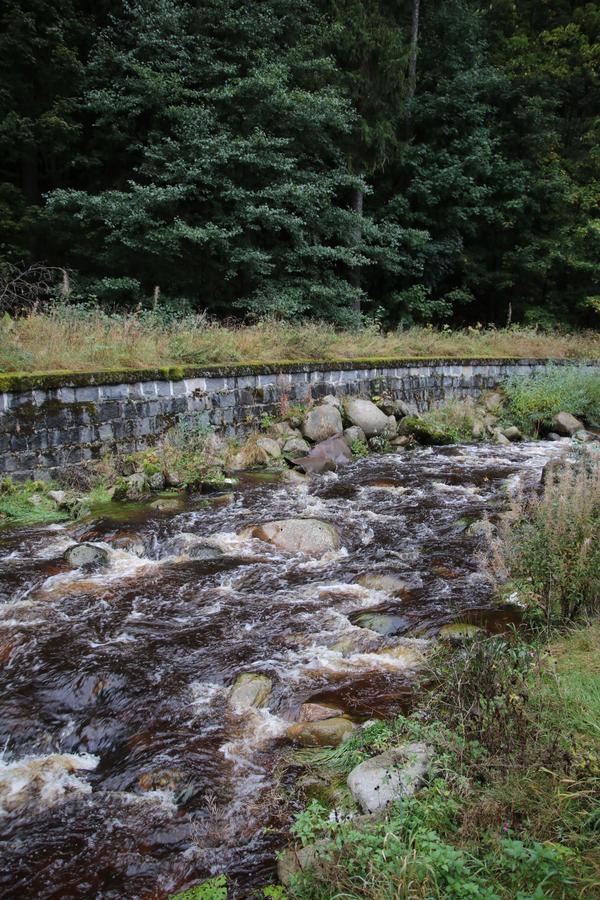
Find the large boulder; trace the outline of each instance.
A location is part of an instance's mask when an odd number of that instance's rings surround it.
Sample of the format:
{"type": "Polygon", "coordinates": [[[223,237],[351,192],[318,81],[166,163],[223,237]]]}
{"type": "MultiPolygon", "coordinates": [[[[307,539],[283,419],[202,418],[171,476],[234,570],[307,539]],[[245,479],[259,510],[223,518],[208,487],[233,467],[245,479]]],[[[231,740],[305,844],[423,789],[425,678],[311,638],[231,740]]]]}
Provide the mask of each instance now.
{"type": "Polygon", "coordinates": [[[320,556],[327,552],[340,549],[340,536],[335,526],[321,520],[312,518],[303,519],[283,519],[249,526],[241,531],[240,536],[244,538],[254,538],[272,544],[281,550],[292,553],[299,552],[315,556],[320,556]]]}
{"type": "Polygon", "coordinates": [[[304,747],[314,748],[319,747],[333,747],[337,746],[350,736],[357,727],[349,718],[342,716],[336,716],[327,719],[303,723],[298,723],[289,727],[287,731],[288,738],[304,747]]]}
{"type": "Polygon", "coordinates": [[[351,424],[360,427],[367,437],[372,437],[377,435],[381,435],[389,431],[390,427],[389,417],[372,402],[368,400],[352,398],[346,401],[345,408],[345,413],[351,424]]]}
{"type": "Polygon", "coordinates": [[[434,425],[419,417],[414,415],[403,418],[400,423],[398,429],[398,433],[403,436],[412,436],[418,443],[426,446],[435,445],[444,445],[453,443],[455,440],[454,436],[445,430],[434,425]]]}
{"type": "Polygon", "coordinates": [[[329,438],[342,433],[343,429],[343,425],[341,415],[339,411],[335,406],[328,404],[324,404],[314,408],[308,412],[302,424],[302,434],[309,440],[313,442],[322,442],[329,438]]]}
{"type": "Polygon", "coordinates": [[[293,426],[287,421],[273,423],[269,428],[267,434],[270,437],[278,441],[284,441],[294,437],[301,437],[301,434],[299,430],[293,426]]]}
{"type": "Polygon", "coordinates": [[[64,554],[64,559],[71,567],[87,569],[99,567],[108,565],[109,559],[109,553],[107,549],[97,544],[89,542],[82,542],[69,547],[64,554]]]}
{"type": "Polygon", "coordinates": [[[366,444],[366,436],[364,432],[360,427],[354,425],[345,429],[343,433],[344,438],[349,446],[356,442],[366,444]]]}
{"type": "Polygon", "coordinates": [[[569,436],[573,435],[578,431],[585,428],[582,422],[568,412],[560,412],[554,416],[552,423],[552,430],[560,435],[569,436]]]}
{"type": "Polygon", "coordinates": [[[271,459],[281,459],[281,447],[279,442],[273,438],[262,436],[256,440],[257,447],[263,449],[271,459]]]}
{"type": "Polygon", "coordinates": [[[264,675],[256,673],[244,673],[238,676],[231,689],[229,697],[229,704],[231,708],[238,712],[252,708],[259,708],[265,705],[272,691],[272,683],[271,679],[264,675]]]}
{"type": "Polygon", "coordinates": [[[501,430],[503,434],[510,442],[521,441],[523,437],[522,433],[518,427],[514,426],[509,426],[501,430]]]}
{"type": "Polygon", "coordinates": [[[425,778],[432,756],[431,750],[424,743],[414,742],[386,752],[365,761],[354,768],[347,777],[347,785],[354,798],[365,813],[373,814],[402,799],[415,793],[425,778]]]}
{"type": "Polygon", "coordinates": [[[352,461],[353,455],[345,439],[341,437],[333,437],[316,444],[305,457],[295,458],[292,462],[308,473],[318,473],[326,471],[335,470],[340,466],[345,465],[352,461]]]}
{"type": "Polygon", "coordinates": [[[400,399],[385,398],[383,401],[378,404],[379,408],[388,416],[392,415],[399,419],[412,414],[413,411],[409,405],[400,399]]]}
{"type": "Polygon", "coordinates": [[[192,533],[182,532],[173,536],[165,545],[165,550],[169,555],[180,556],[185,556],[191,559],[202,560],[210,560],[217,559],[225,555],[223,549],[213,542],[210,538],[202,537],[192,533]]]}
{"type": "Polygon", "coordinates": [[[301,455],[309,454],[311,449],[307,441],[300,437],[293,436],[287,439],[283,447],[283,454],[292,458],[301,455]]]}
{"type": "Polygon", "coordinates": [[[228,468],[233,471],[238,471],[268,464],[270,459],[269,455],[265,449],[254,442],[249,441],[238,450],[231,458],[228,463],[228,468]]]}

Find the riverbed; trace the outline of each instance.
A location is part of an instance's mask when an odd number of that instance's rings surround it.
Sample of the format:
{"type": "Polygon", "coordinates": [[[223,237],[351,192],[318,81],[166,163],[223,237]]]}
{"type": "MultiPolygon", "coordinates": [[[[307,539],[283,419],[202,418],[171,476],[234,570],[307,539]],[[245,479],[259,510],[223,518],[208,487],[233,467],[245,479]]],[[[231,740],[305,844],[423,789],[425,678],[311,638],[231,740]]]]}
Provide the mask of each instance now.
{"type": "Polygon", "coordinates": [[[175,511],[125,506],[88,522],[0,532],[0,826],[2,850],[1,896],[18,898],[163,898],[216,873],[227,872],[232,897],[244,897],[275,878],[275,852],[285,844],[289,786],[281,775],[281,759],[290,748],[285,732],[307,700],[332,703],[359,722],[409,709],[422,660],[442,626],[459,620],[501,631],[518,613],[497,605],[480,563],[485,540],[475,522],[498,515],[511,491],[538,483],[544,463],[561,451],[557,444],[542,443],[456,446],[366,457],[340,470],[296,483],[262,473],[247,473],[233,492],[192,498],[175,511]],[[246,525],[290,516],[315,517],[338,526],[342,546],[320,558],[278,552],[273,546],[237,536],[246,525]],[[242,672],[260,672],[273,680],[273,690],[266,708],[236,712],[227,703],[229,687],[242,672]],[[92,573],[69,569],[62,555],[73,539],[105,542],[110,550],[109,566],[92,573]],[[194,560],[172,554],[170,540],[183,531],[212,537],[223,553],[218,559],[194,560]],[[392,624],[385,635],[364,626],[373,611],[392,624]]]}

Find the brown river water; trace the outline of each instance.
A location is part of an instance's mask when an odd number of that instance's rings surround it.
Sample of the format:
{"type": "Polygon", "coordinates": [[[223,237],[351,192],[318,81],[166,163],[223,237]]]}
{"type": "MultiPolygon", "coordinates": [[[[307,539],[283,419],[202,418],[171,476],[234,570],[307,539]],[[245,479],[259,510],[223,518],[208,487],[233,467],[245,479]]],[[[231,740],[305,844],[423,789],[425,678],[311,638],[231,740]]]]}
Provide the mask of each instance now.
{"type": "Polygon", "coordinates": [[[457,620],[485,624],[491,631],[504,628],[511,615],[493,605],[490,586],[478,569],[482,538],[467,531],[467,523],[498,512],[517,483],[536,484],[545,461],[560,451],[556,444],[531,443],[507,446],[459,446],[369,457],[300,485],[248,474],[231,496],[192,499],[175,514],[137,507],[83,524],[0,531],[0,897],[19,898],[162,898],[220,872],[227,872],[232,896],[244,898],[275,877],[275,853],[285,842],[286,804],[278,762],[288,747],[284,731],[307,699],[333,702],[360,721],[410,708],[417,661],[441,625],[457,620]],[[320,559],[281,554],[268,544],[241,540],[236,533],[247,524],[291,516],[317,517],[334,523],[341,532],[343,548],[320,559]],[[227,706],[227,689],[240,672],[267,673],[275,685],[267,708],[236,713],[227,706]],[[112,548],[109,567],[90,574],[67,569],[61,556],[73,537],[105,542],[112,548]],[[212,562],[169,556],[168,539],[182,531],[215,536],[226,555],[212,562]],[[374,610],[395,615],[395,636],[386,638],[352,624],[361,613],[374,610]],[[397,596],[356,583],[362,574],[399,576],[408,587],[397,596]]]}

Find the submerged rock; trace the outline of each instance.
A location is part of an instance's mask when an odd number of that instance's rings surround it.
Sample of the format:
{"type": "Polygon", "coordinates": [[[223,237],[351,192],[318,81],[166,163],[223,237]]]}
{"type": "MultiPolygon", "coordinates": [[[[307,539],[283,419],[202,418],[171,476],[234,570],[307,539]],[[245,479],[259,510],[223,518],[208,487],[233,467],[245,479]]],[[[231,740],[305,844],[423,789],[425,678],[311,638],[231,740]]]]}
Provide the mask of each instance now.
{"type": "Polygon", "coordinates": [[[578,431],[584,428],[584,424],[574,416],[567,412],[560,412],[555,415],[552,421],[552,430],[561,435],[568,436],[572,436],[578,431]]]}
{"type": "Polygon", "coordinates": [[[345,405],[345,414],[353,426],[359,426],[367,437],[371,437],[387,433],[390,429],[390,424],[389,417],[371,401],[357,398],[348,399],[345,405]]]}
{"type": "Polygon", "coordinates": [[[28,756],[11,763],[0,762],[0,816],[26,808],[46,809],[61,801],[66,795],[91,792],[91,786],[77,773],[93,770],[98,764],[99,758],[86,753],[82,754],[54,753],[46,756],[28,756]]]}
{"type": "Polygon", "coordinates": [[[108,564],[109,560],[109,553],[105,548],[90,542],[83,542],[70,547],[65,551],[64,558],[69,565],[74,568],[88,568],[104,566],[108,564]]]}
{"type": "Polygon", "coordinates": [[[304,747],[333,747],[337,746],[350,736],[357,727],[355,723],[345,716],[335,716],[326,719],[310,722],[296,724],[289,727],[287,731],[288,738],[304,747]]]}
{"type": "Polygon", "coordinates": [[[409,588],[406,582],[397,576],[384,574],[365,574],[360,576],[356,579],[357,583],[369,589],[396,595],[405,593],[409,588]]]}
{"type": "Polygon", "coordinates": [[[180,506],[180,502],[178,499],[170,498],[161,498],[154,501],[150,504],[151,508],[155,509],[159,511],[173,511],[177,510],[180,506]]]}
{"type": "Polygon", "coordinates": [[[355,624],[362,628],[366,628],[379,634],[385,636],[391,636],[408,627],[408,621],[405,617],[390,614],[371,612],[367,612],[358,616],[355,620],[355,624]]]}
{"type": "Polygon", "coordinates": [[[180,556],[185,555],[192,559],[205,560],[217,559],[221,557],[225,554],[222,548],[208,538],[199,536],[192,533],[181,532],[170,539],[165,545],[166,552],[170,555],[180,556]]]}
{"type": "Polygon", "coordinates": [[[415,793],[423,782],[427,773],[432,757],[432,752],[424,743],[414,742],[389,751],[367,760],[354,768],[347,777],[347,784],[353,797],[365,813],[373,814],[402,799],[415,793]]]}
{"type": "Polygon", "coordinates": [[[308,412],[302,424],[302,432],[305,437],[314,442],[321,442],[335,435],[342,433],[343,429],[342,419],[339,410],[334,406],[327,404],[315,407],[308,412]]]}
{"type": "Polygon", "coordinates": [[[301,705],[299,713],[299,721],[305,723],[320,721],[335,717],[343,716],[343,710],[332,705],[308,702],[301,705]]]}
{"type": "Polygon", "coordinates": [[[293,460],[294,464],[302,468],[305,472],[316,473],[334,470],[352,461],[352,453],[346,441],[338,436],[319,443],[312,448],[306,457],[298,458],[293,460]]]}
{"type": "Polygon", "coordinates": [[[474,638],[484,633],[484,629],[479,626],[469,623],[451,623],[441,627],[438,633],[438,639],[444,641],[452,643],[460,643],[474,638]]]}
{"type": "Polygon", "coordinates": [[[320,556],[327,552],[340,549],[340,537],[336,527],[319,519],[308,518],[304,519],[283,519],[249,526],[240,532],[241,538],[254,538],[269,543],[286,552],[301,552],[309,555],[320,556]]]}
{"type": "Polygon", "coordinates": [[[256,673],[243,673],[237,677],[231,689],[229,697],[229,704],[234,710],[238,711],[246,709],[263,707],[271,694],[272,688],[272,683],[271,679],[264,675],[256,673]]]}

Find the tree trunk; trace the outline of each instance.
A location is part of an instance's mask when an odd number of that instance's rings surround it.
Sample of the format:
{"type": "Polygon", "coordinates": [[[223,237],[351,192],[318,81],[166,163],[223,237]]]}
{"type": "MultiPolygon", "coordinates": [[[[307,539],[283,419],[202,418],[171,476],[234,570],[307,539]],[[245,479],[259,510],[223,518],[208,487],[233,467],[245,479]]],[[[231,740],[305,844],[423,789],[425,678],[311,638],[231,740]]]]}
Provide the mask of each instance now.
{"type": "MultiPolygon", "coordinates": [[[[364,194],[362,188],[354,188],[352,200],[352,210],[357,216],[353,231],[353,246],[358,249],[362,241],[362,223],[364,194]]],[[[353,267],[350,272],[350,282],[355,288],[360,288],[361,282],[361,271],[360,267],[353,267]]],[[[353,309],[360,314],[360,300],[356,297],[353,302],[353,309]]]]}
{"type": "Polygon", "coordinates": [[[22,171],[22,189],[27,205],[38,205],[40,198],[38,172],[38,155],[36,143],[29,142],[24,144],[22,151],[21,163],[22,171]]]}
{"type": "Polygon", "coordinates": [[[416,82],[417,60],[419,28],[420,0],[413,0],[410,45],[408,80],[408,88],[407,99],[409,104],[412,100],[415,94],[416,82]]]}

